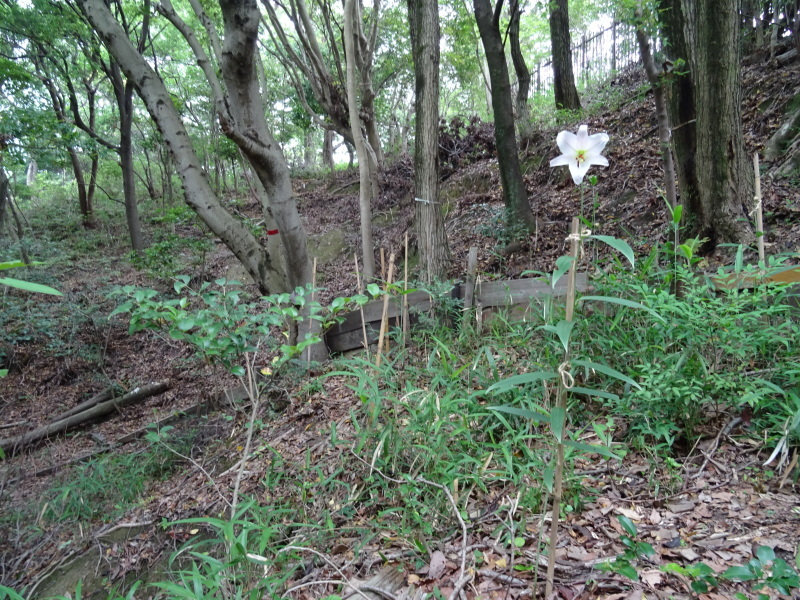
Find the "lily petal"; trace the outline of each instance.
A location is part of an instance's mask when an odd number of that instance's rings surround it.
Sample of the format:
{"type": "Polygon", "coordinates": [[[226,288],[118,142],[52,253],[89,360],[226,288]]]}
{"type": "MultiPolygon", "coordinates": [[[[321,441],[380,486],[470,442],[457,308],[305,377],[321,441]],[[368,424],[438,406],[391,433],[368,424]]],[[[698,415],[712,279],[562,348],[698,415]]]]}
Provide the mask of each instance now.
{"type": "Polygon", "coordinates": [[[588,141],[586,148],[587,152],[592,153],[601,153],[610,139],[607,133],[597,133],[589,136],[588,141]]]}
{"type": "Polygon", "coordinates": [[[569,166],[570,170],[573,180],[576,185],[580,185],[581,184],[591,165],[588,161],[585,161],[579,165],[576,163],[569,166]]]}
{"type": "Polygon", "coordinates": [[[593,156],[587,157],[586,164],[589,165],[594,165],[607,166],[609,165],[608,161],[606,157],[601,155],[597,155],[593,156]]]}
{"type": "Polygon", "coordinates": [[[566,154],[563,154],[553,159],[549,162],[551,167],[560,166],[568,166],[577,162],[574,157],[567,156],[566,154]]]}
{"type": "Polygon", "coordinates": [[[557,134],[556,142],[561,152],[566,155],[574,154],[581,149],[577,142],[577,136],[571,132],[567,131],[562,131],[557,134]]]}

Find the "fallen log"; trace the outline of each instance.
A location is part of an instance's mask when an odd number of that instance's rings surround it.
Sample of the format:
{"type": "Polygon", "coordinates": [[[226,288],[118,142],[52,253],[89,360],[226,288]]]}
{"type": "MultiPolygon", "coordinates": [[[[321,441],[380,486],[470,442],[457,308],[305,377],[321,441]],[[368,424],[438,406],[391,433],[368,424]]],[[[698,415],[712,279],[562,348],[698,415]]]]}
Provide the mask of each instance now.
{"type": "Polygon", "coordinates": [[[86,422],[106,415],[125,406],[155,395],[162,393],[170,387],[168,382],[160,382],[138,387],[121,397],[108,400],[79,413],[43,426],[24,434],[10,438],[0,440],[0,448],[10,456],[23,449],[51,435],[68,431],[86,422]]]}
{"type": "Polygon", "coordinates": [[[64,412],[55,418],[53,422],[59,421],[81,412],[96,405],[111,399],[114,397],[115,387],[111,386],[83,402],[64,412]]]}

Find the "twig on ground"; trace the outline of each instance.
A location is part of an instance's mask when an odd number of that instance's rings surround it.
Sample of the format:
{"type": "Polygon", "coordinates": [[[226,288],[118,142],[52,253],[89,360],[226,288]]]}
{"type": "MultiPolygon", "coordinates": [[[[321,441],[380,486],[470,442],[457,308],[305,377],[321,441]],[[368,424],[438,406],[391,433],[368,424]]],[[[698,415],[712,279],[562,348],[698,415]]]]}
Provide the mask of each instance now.
{"type": "Polygon", "coordinates": [[[480,575],[511,585],[525,587],[530,583],[521,579],[486,569],[481,569],[476,572],[480,575]]]}
{"type": "MultiPolygon", "coordinates": [[[[466,567],[466,562],[468,531],[466,524],[461,515],[457,505],[449,489],[445,485],[430,481],[422,477],[418,477],[412,480],[441,489],[446,495],[451,505],[453,512],[461,527],[462,533],[461,559],[459,579],[449,599],[453,600],[466,583],[472,579],[472,575],[465,577],[466,567]],[[463,582],[460,586],[458,586],[458,582],[463,582]]],[[[408,483],[408,481],[395,479],[385,474],[379,469],[373,466],[358,455],[351,448],[351,453],[360,461],[371,468],[385,479],[399,484],[408,483]]]]}
{"type": "Polygon", "coordinates": [[[721,465],[712,460],[712,456],[716,451],[719,445],[720,438],[732,430],[741,420],[741,418],[737,417],[733,419],[724,427],[719,431],[711,447],[707,452],[703,452],[705,459],[698,471],[691,476],[690,479],[695,479],[699,478],[710,461],[719,467],[721,465]]]}
{"type": "MultiPolygon", "coordinates": [[[[338,581],[337,583],[346,585],[357,592],[357,594],[368,600],[372,600],[360,590],[356,583],[346,576],[338,566],[325,555],[311,548],[298,546],[286,546],[279,551],[282,552],[286,552],[292,550],[303,552],[308,552],[320,558],[337,572],[344,581],[338,581]]],[[[296,588],[291,588],[284,593],[284,596],[291,591],[296,588]]],[[[309,584],[302,584],[305,586],[320,582],[309,582],[309,584]]],[[[326,583],[333,583],[333,581],[326,581],[326,583]]]]}

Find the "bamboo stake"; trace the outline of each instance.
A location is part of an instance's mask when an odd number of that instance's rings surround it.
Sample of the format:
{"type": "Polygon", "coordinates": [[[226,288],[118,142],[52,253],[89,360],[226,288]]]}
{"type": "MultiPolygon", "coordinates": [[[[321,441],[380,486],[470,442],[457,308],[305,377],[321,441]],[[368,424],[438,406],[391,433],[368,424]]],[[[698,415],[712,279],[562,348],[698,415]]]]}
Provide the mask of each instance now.
{"type": "MultiPolygon", "coordinates": [[[[315,300],[316,296],[316,285],[317,263],[317,259],[315,256],[313,260],[312,271],[312,280],[311,303],[313,304],[315,300]]],[[[311,345],[309,345],[307,349],[307,363],[311,364],[311,345]]]]}
{"type": "Polygon", "coordinates": [[[383,247],[381,247],[380,250],[381,273],[381,279],[385,281],[386,277],[385,260],[385,251],[383,247]]]}
{"type": "MultiPolygon", "coordinates": [[[[364,313],[363,304],[359,308],[361,319],[363,338],[364,349],[369,353],[369,346],[364,313]]],[[[357,253],[354,253],[355,270],[357,279],[357,290],[359,294],[363,293],[362,285],[360,276],[359,267],[357,256],[357,253]]]]}
{"type": "Polygon", "coordinates": [[[408,232],[406,232],[404,242],[404,292],[402,304],[402,333],[403,347],[406,347],[409,325],[408,298],[408,239],[409,241],[408,232]]]}
{"type": "MultiPolygon", "coordinates": [[[[388,327],[388,321],[387,316],[388,310],[389,296],[388,291],[384,296],[384,300],[380,331],[379,334],[378,347],[376,359],[376,367],[380,367],[384,340],[385,338],[388,327]]],[[[393,252],[390,256],[389,262],[387,282],[387,288],[393,276],[395,256],[393,252]]]]}
{"type": "MultiPolygon", "coordinates": [[[[567,389],[572,386],[565,381],[570,377],[568,369],[570,358],[569,346],[566,348],[564,362],[559,370],[561,377],[559,384],[557,400],[557,407],[563,410],[565,417],[561,432],[561,438],[557,443],[556,465],[554,479],[551,526],[548,548],[548,564],[545,597],[550,597],[553,590],[554,580],[556,548],[558,539],[558,529],[561,503],[563,495],[564,439],[566,432],[567,389]]],[[[576,274],[580,241],[580,227],[578,218],[573,218],[571,232],[569,237],[571,262],[568,279],[565,320],[571,322],[574,316],[576,274]]]]}
{"type": "Polygon", "coordinates": [[[758,152],[753,155],[753,162],[755,174],[756,230],[759,264],[762,268],[766,266],[765,259],[765,250],[763,220],[763,212],[761,190],[761,183],[758,152]]]}

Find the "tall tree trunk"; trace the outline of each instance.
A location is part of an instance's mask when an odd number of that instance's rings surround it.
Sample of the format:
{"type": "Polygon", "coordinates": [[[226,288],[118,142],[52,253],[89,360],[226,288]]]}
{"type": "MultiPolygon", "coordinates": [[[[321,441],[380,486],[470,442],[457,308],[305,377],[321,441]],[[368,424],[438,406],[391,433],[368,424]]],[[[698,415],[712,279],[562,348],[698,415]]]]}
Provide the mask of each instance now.
{"type": "Polygon", "coordinates": [[[7,209],[9,201],[9,180],[3,167],[0,161],[0,239],[3,238],[6,221],[7,209]]]}
{"type": "Polygon", "coordinates": [[[123,193],[127,224],[131,241],[131,247],[136,252],[142,251],[145,247],[139,215],[136,193],[135,175],[133,159],[133,146],[132,127],[134,115],[133,110],[133,97],[134,85],[129,79],[118,93],[118,102],[120,126],[119,157],[122,175],[123,193]]]}
{"type": "Polygon", "coordinates": [[[345,0],[344,11],[344,29],[348,101],[350,120],[359,166],[360,183],[359,200],[364,278],[368,281],[375,278],[374,248],[372,230],[371,203],[370,159],[368,153],[367,143],[361,130],[358,106],[356,79],[354,24],[356,16],[356,0],[345,0]]]}
{"type": "Polygon", "coordinates": [[[531,121],[528,103],[531,79],[530,72],[525,62],[520,43],[520,23],[522,11],[519,5],[519,0],[511,0],[510,9],[509,35],[512,61],[517,78],[516,109],[516,118],[520,139],[527,140],[533,132],[533,125],[531,121]]]}
{"type": "Polygon", "coordinates": [[[438,0],[408,0],[409,19],[415,75],[415,98],[416,120],[414,164],[415,168],[415,220],[417,243],[424,278],[428,283],[446,278],[449,255],[444,219],[439,201],[439,100],[440,34],[438,0]]]}
{"type": "Polygon", "coordinates": [[[755,238],[745,209],[753,200],[753,180],[743,145],[741,110],[739,23],[738,1],[732,0],[683,0],[689,39],[694,46],[690,64],[695,91],[697,122],[697,152],[696,156],[699,200],[694,233],[696,237],[708,239],[707,251],[722,243],[748,243],[755,238]]]}
{"type": "Polygon", "coordinates": [[[507,214],[508,225],[511,230],[518,223],[523,225],[531,231],[535,230],[535,220],[531,211],[525,183],[522,174],[515,132],[512,103],[512,95],[507,64],[500,31],[500,16],[503,0],[499,0],[493,12],[490,0],[473,0],[475,15],[488,64],[492,90],[492,103],[495,125],[495,134],[500,174],[507,214]]]}
{"type": "Polygon", "coordinates": [[[569,28],[568,0],[550,0],[549,24],[551,40],[555,98],[556,107],[571,110],[579,110],[581,106],[575,83],[572,65],[571,42],[569,28]]]}
{"type": "Polygon", "coordinates": [[[334,170],[333,146],[334,136],[334,132],[329,129],[325,129],[324,132],[322,155],[322,163],[323,167],[332,171],[334,170]]]}
{"type": "Polygon", "coordinates": [[[665,87],[667,106],[672,134],[672,147],[674,155],[680,202],[684,206],[686,219],[690,220],[701,210],[699,206],[696,154],[696,143],[697,128],[695,106],[695,93],[692,75],[689,71],[690,55],[691,50],[686,36],[684,15],[680,0],[662,0],[661,9],[658,13],[667,42],[663,46],[671,65],[662,78],[662,82],[665,87]]]}

